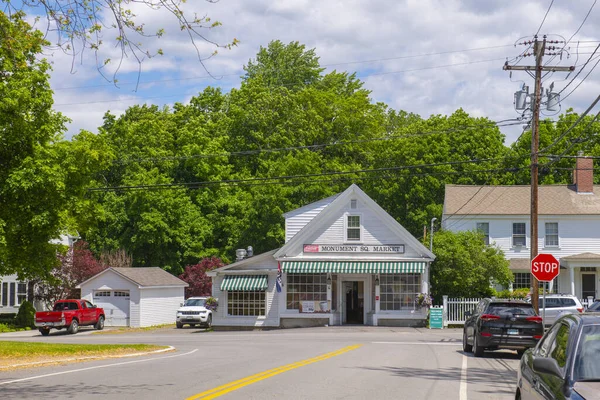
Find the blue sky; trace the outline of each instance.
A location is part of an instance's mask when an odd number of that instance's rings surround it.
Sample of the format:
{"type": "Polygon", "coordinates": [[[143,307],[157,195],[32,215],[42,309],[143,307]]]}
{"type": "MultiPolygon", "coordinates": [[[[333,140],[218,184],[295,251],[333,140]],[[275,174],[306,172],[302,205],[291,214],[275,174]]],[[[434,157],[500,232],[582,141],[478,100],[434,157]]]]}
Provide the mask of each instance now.
{"type": "MultiPolygon", "coordinates": [[[[239,85],[244,64],[272,40],[297,41],[315,49],[323,65],[332,65],[327,68],[355,72],[372,92],[372,101],[382,101],[396,109],[417,113],[425,117],[434,114],[449,114],[461,107],[473,116],[486,116],[493,120],[505,120],[520,116],[513,108],[513,93],[525,82],[533,88],[533,79],[523,72],[513,72],[512,76],[501,68],[505,60],[514,60],[527,48],[514,44],[521,38],[530,39],[535,34],[551,4],[550,0],[511,1],[407,0],[403,1],[311,0],[221,0],[216,3],[194,0],[187,3],[184,10],[188,13],[206,14],[224,25],[204,32],[209,39],[219,43],[226,43],[237,37],[241,43],[231,50],[219,49],[219,54],[204,62],[205,66],[216,79],[212,78],[198,61],[196,50],[168,13],[137,6],[135,11],[149,33],[163,27],[167,33],[160,39],[142,39],[150,50],[162,48],[165,55],[145,60],[141,67],[140,83],[136,90],[138,64],[130,57],[121,65],[117,85],[107,81],[97,72],[94,54],[88,51],[75,60],[59,51],[47,51],[46,56],[53,64],[51,84],[55,94],[55,109],[72,119],[66,138],[84,129],[96,132],[106,110],[119,115],[131,105],[144,103],[170,106],[176,102],[185,102],[208,86],[220,87],[226,91],[239,85]]],[[[554,58],[550,65],[577,65],[579,70],[600,42],[596,27],[600,21],[600,4],[596,8],[594,0],[567,1],[554,0],[539,34],[549,34],[551,39],[572,38],[561,58],[554,58]],[[590,16],[574,37],[589,10],[590,16]]],[[[561,105],[563,111],[569,108],[582,113],[600,92],[598,71],[594,70],[561,105]]],[[[576,74],[554,73],[545,77],[544,87],[555,81],[555,90],[561,90],[576,74]]],[[[121,52],[110,44],[114,35],[110,32],[104,32],[105,43],[100,56],[116,60],[121,52]]],[[[501,128],[509,144],[518,137],[523,127],[519,126],[501,128]]],[[[592,68],[597,60],[593,59],[563,94],[569,93],[592,68]]],[[[209,56],[215,47],[200,40],[197,44],[202,55],[209,56]]],[[[522,65],[534,64],[533,56],[518,61],[522,65]]],[[[105,70],[111,76],[110,70],[116,63],[112,62],[105,70]]]]}

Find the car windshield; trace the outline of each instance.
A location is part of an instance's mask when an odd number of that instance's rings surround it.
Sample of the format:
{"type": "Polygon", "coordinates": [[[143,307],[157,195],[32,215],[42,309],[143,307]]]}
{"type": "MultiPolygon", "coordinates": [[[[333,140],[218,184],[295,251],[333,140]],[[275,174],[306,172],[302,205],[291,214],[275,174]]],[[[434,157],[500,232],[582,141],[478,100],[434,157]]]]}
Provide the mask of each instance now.
{"type": "Polygon", "coordinates": [[[595,301],[589,308],[588,306],[588,311],[596,311],[594,312],[600,311],[600,301],[595,301]]]}
{"type": "Polygon", "coordinates": [[[536,316],[535,312],[532,306],[529,304],[524,303],[520,304],[500,303],[496,304],[492,303],[489,307],[487,313],[500,316],[524,315],[531,316],[536,316]]]}
{"type": "Polygon", "coordinates": [[[188,299],[187,301],[186,299],[184,306],[204,306],[205,304],[205,299],[188,299]]]}
{"type": "Polygon", "coordinates": [[[577,352],[575,362],[575,381],[581,381],[585,380],[588,381],[594,380],[596,381],[600,380],[600,325],[592,325],[583,327],[577,352]]]}

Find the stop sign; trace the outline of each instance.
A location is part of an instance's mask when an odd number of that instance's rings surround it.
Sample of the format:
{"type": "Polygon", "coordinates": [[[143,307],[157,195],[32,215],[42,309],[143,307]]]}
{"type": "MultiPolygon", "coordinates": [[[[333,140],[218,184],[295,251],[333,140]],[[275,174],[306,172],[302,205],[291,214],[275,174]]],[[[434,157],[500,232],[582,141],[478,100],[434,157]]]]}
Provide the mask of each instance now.
{"type": "Polygon", "coordinates": [[[559,268],[560,266],[558,261],[553,255],[549,254],[538,254],[531,262],[531,273],[535,276],[538,281],[545,282],[550,282],[559,275],[559,268]]]}

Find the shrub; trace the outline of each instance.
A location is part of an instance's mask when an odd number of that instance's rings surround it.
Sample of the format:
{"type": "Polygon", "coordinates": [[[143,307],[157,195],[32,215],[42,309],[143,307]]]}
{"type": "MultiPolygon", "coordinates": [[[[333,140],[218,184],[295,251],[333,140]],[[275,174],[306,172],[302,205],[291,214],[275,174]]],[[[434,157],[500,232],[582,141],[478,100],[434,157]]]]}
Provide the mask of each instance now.
{"type": "Polygon", "coordinates": [[[35,328],[35,309],[32,304],[32,303],[28,301],[24,301],[20,306],[15,320],[15,324],[19,327],[24,328],[35,328]]]}

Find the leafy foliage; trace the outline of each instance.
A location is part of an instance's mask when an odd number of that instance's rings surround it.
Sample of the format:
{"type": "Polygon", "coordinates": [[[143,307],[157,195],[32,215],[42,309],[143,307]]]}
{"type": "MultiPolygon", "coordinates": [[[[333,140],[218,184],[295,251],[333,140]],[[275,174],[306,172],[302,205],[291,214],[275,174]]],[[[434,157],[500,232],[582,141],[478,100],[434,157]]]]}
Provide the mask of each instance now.
{"type": "MultiPolygon", "coordinates": [[[[98,70],[102,73],[105,66],[113,61],[109,58],[103,58],[100,50],[105,44],[105,40],[121,51],[120,59],[115,64],[114,79],[124,60],[130,58],[141,64],[146,59],[164,54],[161,48],[149,49],[147,45],[148,38],[159,38],[167,33],[164,27],[160,27],[153,31],[148,30],[149,24],[140,20],[137,14],[141,8],[165,15],[170,15],[178,27],[178,31],[185,32],[196,49],[200,63],[216,54],[218,48],[230,48],[240,43],[236,38],[225,44],[218,44],[207,37],[206,30],[216,28],[222,24],[218,21],[214,21],[206,15],[186,13],[184,9],[185,0],[88,0],[84,1],[68,0],[3,0],[7,13],[23,16],[23,11],[35,14],[40,12],[45,13],[49,24],[48,31],[56,34],[57,39],[55,45],[75,58],[80,56],[85,51],[93,51],[98,61],[98,70]],[[215,48],[212,54],[201,55],[197,42],[198,40],[215,48]]],[[[208,4],[215,0],[206,0],[208,4]]]]}
{"type": "Polygon", "coordinates": [[[178,277],[182,280],[189,284],[189,287],[185,288],[185,297],[187,298],[197,296],[210,296],[212,293],[212,279],[205,274],[207,272],[225,265],[218,257],[203,258],[200,263],[193,265],[189,265],[185,267],[185,271],[178,277]]]}
{"type": "Polygon", "coordinates": [[[36,298],[41,301],[49,308],[56,300],[68,298],[79,297],[75,287],[80,283],[103,271],[110,266],[102,263],[96,258],[85,241],[78,241],[65,253],[59,254],[60,265],[52,270],[50,278],[39,282],[36,298]]]}
{"type": "Polygon", "coordinates": [[[32,29],[23,19],[23,13],[17,13],[9,17],[0,11],[0,275],[16,273],[23,279],[45,276],[57,262],[56,257],[57,245],[50,243],[51,239],[58,238],[63,226],[63,214],[71,196],[65,189],[65,171],[61,166],[61,157],[52,145],[59,139],[67,119],[52,110],[53,99],[48,80],[49,65],[45,60],[38,57],[46,43],[41,32],[32,29]]]}
{"type": "Polygon", "coordinates": [[[434,251],[436,258],[431,267],[431,276],[432,294],[439,299],[443,294],[452,297],[489,297],[495,293],[490,284],[495,283],[508,285],[513,278],[512,273],[508,267],[509,263],[504,257],[503,253],[499,248],[485,245],[481,234],[473,231],[455,232],[441,230],[434,235],[434,251]]]}

